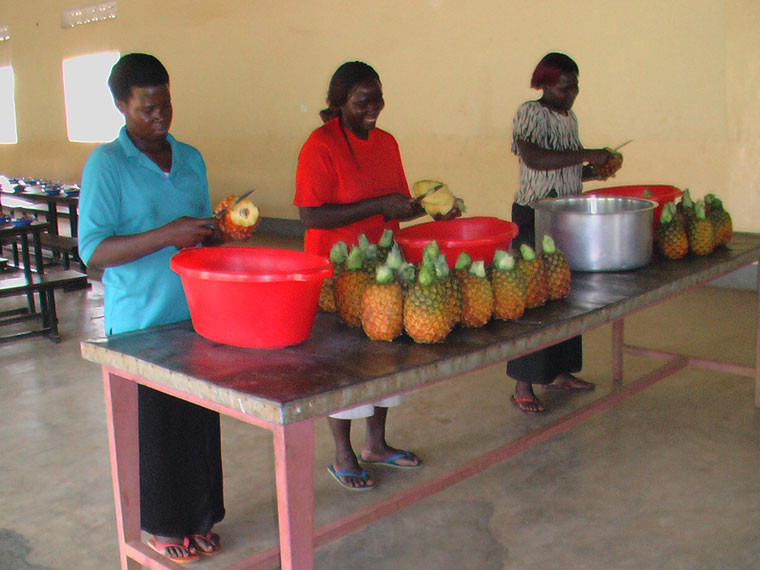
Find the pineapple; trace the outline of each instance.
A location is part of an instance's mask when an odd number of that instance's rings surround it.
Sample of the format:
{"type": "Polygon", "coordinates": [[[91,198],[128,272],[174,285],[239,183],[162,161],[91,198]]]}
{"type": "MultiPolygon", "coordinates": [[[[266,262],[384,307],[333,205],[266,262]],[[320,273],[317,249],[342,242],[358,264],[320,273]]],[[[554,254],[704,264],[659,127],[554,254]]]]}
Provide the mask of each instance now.
{"type": "Polygon", "coordinates": [[[446,311],[446,290],[444,282],[436,278],[434,266],[428,263],[422,263],[419,269],[416,282],[409,288],[404,302],[403,315],[403,321],[405,332],[417,343],[435,343],[443,341],[451,329],[450,318],[446,311]]]}
{"type": "Polygon", "coordinates": [[[695,205],[693,200],[690,194],[690,190],[687,188],[684,189],[682,194],[681,201],[677,207],[677,212],[683,219],[685,224],[694,217],[694,213],[695,205]]]}
{"type": "Polygon", "coordinates": [[[348,255],[348,250],[345,242],[340,241],[333,244],[330,253],[330,259],[333,265],[333,277],[324,280],[320,289],[319,302],[319,308],[326,312],[336,312],[336,308],[334,296],[334,282],[338,275],[344,268],[346,259],[348,255]]]}
{"type": "Polygon", "coordinates": [[[360,248],[353,246],[346,261],[345,270],[338,275],[334,283],[334,295],[337,312],[342,321],[348,326],[357,327],[361,326],[361,302],[364,291],[371,281],[370,274],[363,268],[364,257],[360,248]]]}
{"type": "Polygon", "coordinates": [[[548,295],[549,300],[555,300],[562,299],[568,296],[570,289],[571,273],[568,262],[565,256],[561,251],[557,250],[553,240],[550,236],[544,235],[542,242],[542,252],[541,256],[543,261],[546,274],[548,295]]]}
{"type": "Polygon", "coordinates": [[[689,245],[683,220],[676,213],[676,207],[674,202],[669,202],[665,204],[661,213],[655,237],[656,243],[659,250],[665,258],[675,260],[685,257],[689,249],[689,245]]]}
{"type": "Polygon", "coordinates": [[[543,260],[536,256],[535,252],[528,244],[522,244],[520,247],[521,258],[517,260],[516,267],[517,271],[521,274],[525,286],[526,296],[526,309],[539,307],[545,304],[548,300],[548,292],[546,276],[543,260]]]}
{"type": "Polygon", "coordinates": [[[373,340],[392,341],[403,332],[403,294],[401,286],[395,278],[393,269],[386,263],[377,267],[375,282],[367,286],[362,297],[361,310],[361,324],[364,331],[369,338],[373,340]]]}
{"type": "Polygon", "coordinates": [[[520,318],[523,314],[525,309],[525,293],[521,275],[515,269],[515,260],[507,251],[497,250],[494,256],[494,260],[490,268],[490,277],[494,295],[494,318],[501,320],[511,320],[520,318]]]}
{"type": "Polygon", "coordinates": [[[712,224],[706,217],[704,203],[701,199],[695,202],[694,214],[693,218],[687,218],[686,229],[690,250],[697,255],[707,255],[713,251],[715,247],[715,232],[712,224]]]}
{"type": "Polygon", "coordinates": [[[441,281],[444,285],[446,298],[444,305],[452,328],[460,323],[462,308],[462,291],[458,281],[452,274],[446,260],[445,255],[439,254],[433,263],[437,279],[441,281]]]}
{"type": "Polygon", "coordinates": [[[245,241],[251,236],[258,225],[260,221],[260,214],[259,210],[249,198],[245,198],[236,204],[234,204],[239,197],[235,195],[230,195],[221,200],[214,209],[214,215],[218,218],[216,223],[222,239],[226,243],[236,241],[245,241]],[[227,211],[223,214],[219,215],[223,210],[227,211]]]}
{"type": "Polygon", "coordinates": [[[490,319],[493,313],[494,301],[494,294],[490,283],[487,278],[483,260],[479,260],[472,263],[468,271],[461,276],[462,296],[462,314],[461,321],[464,326],[473,328],[485,325],[490,319]]]}
{"type": "Polygon", "coordinates": [[[707,217],[713,225],[715,232],[715,238],[716,246],[725,245],[729,243],[733,236],[733,229],[731,216],[723,207],[722,201],[714,194],[710,193],[705,196],[706,214],[707,217]]]}

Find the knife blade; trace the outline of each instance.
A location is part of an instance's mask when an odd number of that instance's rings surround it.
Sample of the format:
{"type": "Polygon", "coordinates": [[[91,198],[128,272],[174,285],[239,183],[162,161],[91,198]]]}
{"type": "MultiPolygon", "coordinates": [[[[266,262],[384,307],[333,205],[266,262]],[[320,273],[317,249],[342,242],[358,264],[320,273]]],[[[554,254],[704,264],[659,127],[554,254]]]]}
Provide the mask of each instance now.
{"type": "Polygon", "coordinates": [[[214,217],[220,218],[226,214],[230,210],[255,191],[255,189],[252,189],[240,195],[229,207],[223,209],[216,213],[214,217]]]}
{"type": "Polygon", "coordinates": [[[412,201],[418,203],[428,196],[434,193],[444,186],[444,184],[439,184],[429,189],[419,196],[412,201]]]}
{"type": "Polygon", "coordinates": [[[613,149],[613,152],[616,152],[623,147],[632,142],[633,142],[634,139],[630,139],[619,145],[613,149]]]}

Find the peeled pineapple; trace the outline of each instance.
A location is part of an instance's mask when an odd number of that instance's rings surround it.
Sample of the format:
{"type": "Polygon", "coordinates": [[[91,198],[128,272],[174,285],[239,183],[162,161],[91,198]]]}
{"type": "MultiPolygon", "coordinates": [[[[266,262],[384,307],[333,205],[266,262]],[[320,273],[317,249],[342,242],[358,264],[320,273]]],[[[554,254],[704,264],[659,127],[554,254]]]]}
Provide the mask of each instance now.
{"type": "Polygon", "coordinates": [[[412,186],[411,193],[414,198],[418,198],[427,192],[439,186],[439,188],[422,199],[421,203],[427,214],[434,217],[439,216],[446,216],[456,207],[463,211],[464,209],[464,203],[460,198],[456,198],[447,185],[441,182],[432,180],[422,180],[417,182],[412,186]]]}
{"type": "Polygon", "coordinates": [[[231,195],[226,197],[218,203],[214,210],[215,215],[225,209],[228,209],[219,219],[217,224],[222,237],[223,241],[227,242],[247,240],[253,233],[260,221],[260,211],[248,197],[233,206],[231,206],[237,199],[237,195],[231,195]]]}

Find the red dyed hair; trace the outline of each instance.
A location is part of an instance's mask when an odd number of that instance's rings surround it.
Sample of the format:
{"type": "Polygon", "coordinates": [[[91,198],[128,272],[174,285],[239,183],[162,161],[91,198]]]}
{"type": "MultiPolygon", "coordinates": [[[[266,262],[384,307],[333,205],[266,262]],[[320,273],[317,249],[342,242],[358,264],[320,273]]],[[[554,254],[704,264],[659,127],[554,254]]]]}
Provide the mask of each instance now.
{"type": "Polygon", "coordinates": [[[531,87],[535,89],[541,89],[545,86],[551,86],[557,83],[562,73],[570,73],[579,74],[579,70],[577,64],[568,56],[562,53],[552,52],[543,57],[534,70],[531,80],[531,87]]]}

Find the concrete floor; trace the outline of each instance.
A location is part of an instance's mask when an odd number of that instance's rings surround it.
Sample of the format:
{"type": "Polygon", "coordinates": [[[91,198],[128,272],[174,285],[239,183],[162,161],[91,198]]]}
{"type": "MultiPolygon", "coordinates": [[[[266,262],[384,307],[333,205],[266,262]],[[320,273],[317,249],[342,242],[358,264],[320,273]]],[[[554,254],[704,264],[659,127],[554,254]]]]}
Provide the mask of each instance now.
{"type": "MultiPolygon", "coordinates": [[[[433,497],[317,550],[317,569],[355,568],[435,570],[448,569],[760,569],[760,412],[754,408],[752,379],[688,368],[575,427],[433,497]]],[[[91,290],[57,294],[64,342],[55,345],[41,337],[0,344],[0,570],[105,569],[119,568],[100,369],[79,357],[79,339],[102,335],[102,286],[96,281],[91,290]]],[[[415,472],[375,469],[380,488],[371,493],[349,493],[338,487],[325,471],[334,449],[324,420],[317,423],[316,518],[319,525],[409,487],[531,431],[610,393],[610,328],[606,327],[585,334],[585,379],[598,383],[596,392],[582,395],[546,394],[544,400],[551,410],[543,416],[525,416],[507,403],[513,384],[504,378],[503,366],[492,367],[409,395],[404,405],[390,412],[390,443],[413,449],[425,459],[426,468],[415,472]]],[[[709,287],[697,290],[626,320],[626,341],[754,366],[757,298],[753,291],[709,287]]],[[[225,552],[193,566],[211,569],[222,568],[252,551],[277,544],[271,435],[227,418],[223,422],[227,517],[216,529],[223,536],[225,552]]],[[[625,357],[626,382],[655,367],[655,362],[625,357]]],[[[355,427],[356,447],[362,445],[363,425],[355,427]]],[[[3,299],[0,310],[14,302],[3,299]]]]}

